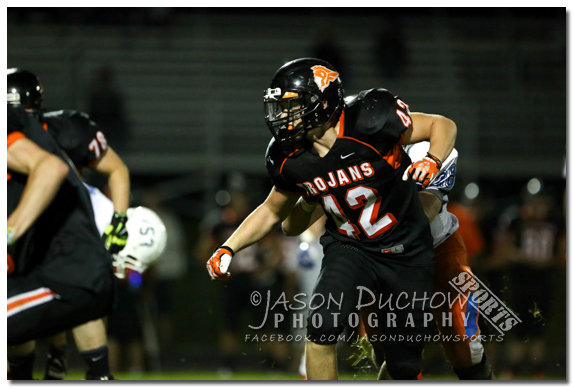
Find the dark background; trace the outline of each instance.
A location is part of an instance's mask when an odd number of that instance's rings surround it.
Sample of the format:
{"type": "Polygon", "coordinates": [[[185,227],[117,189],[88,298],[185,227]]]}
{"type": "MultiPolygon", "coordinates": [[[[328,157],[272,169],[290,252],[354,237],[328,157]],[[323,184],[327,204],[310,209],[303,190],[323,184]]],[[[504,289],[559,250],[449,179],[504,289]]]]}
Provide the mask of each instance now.
{"type": "MultiPolygon", "coordinates": [[[[140,204],[150,188],[159,193],[164,203],[181,222],[185,233],[186,270],[182,277],[173,280],[174,342],[161,345],[162,368],[192,368],[210,364],[206,360],[217,357],[217,328],[221,313],[216,301],[219,290],[210,283],[203,264],[208,257],[196,257],[195,250],[200,223],[209,210],[217,208],[215,193],[230,189],[230,177],[240,174],[254,206],[264,199],[270,187],[264,165],[264,154],[270,135],[263,120],[262,94],[276,69],[291,58],[316,55],[320,43],[326,55],[339,54],[335,59],[348,95],[373,87],[384,87],[398,95],[415,111],[443,114],[458,124],[459,166],[455,196],[465,201],[464,189],[470,183],[478,183],[482,227],[487,243],[486,256],[502,210],[521,201],[528,180],[537,178],[561,209],[565,186],[563,171],[566,155],[566,8],[305,8],[221,8],[8,8],[7,67],[23,67],[36,73],[44,84],[47,109],[75,109],[91,112],[90,96],[102,80],[95,77],[102,68],[107,69],[119,97],[114,104],[122,107],[118,126],[107,129],[111,146],[118,151],[130,169],[133,183],[133,204],[140,204]]],[[[558,361],[554,374],[565,374],[565,269],[556,279],[555,311],[548,332],[549,354],[558,361]]]]}

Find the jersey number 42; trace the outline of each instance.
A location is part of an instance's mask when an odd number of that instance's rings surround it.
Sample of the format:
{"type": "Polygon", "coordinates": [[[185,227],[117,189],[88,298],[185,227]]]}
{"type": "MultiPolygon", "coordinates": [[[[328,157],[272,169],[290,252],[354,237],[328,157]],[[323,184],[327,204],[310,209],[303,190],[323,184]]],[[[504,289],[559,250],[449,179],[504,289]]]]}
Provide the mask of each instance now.
{"type": "Polygon", "coordinates": [[[358,209],[363,208],[357,221],[358,226],[351,222],[342,209],[335,196],[329,194],[322,197],[324,208],[336,225],[340,233],[352,238],[359,240],[361,232],[371,239],[375,238],[391,228],[397,221],[391,213],[387,213],[379,218],[379,213],[381,198],[377,190],[362,185],[353,188],[347,191],[345,199],[348,206],[352,209],[358,209]]]}

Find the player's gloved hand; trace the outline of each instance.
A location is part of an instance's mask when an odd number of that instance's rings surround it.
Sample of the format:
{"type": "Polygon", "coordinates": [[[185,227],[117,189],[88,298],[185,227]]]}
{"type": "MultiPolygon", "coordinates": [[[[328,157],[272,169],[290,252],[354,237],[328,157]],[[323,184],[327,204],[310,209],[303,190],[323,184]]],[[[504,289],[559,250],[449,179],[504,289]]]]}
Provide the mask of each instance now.
{"type": "Polygon", "coordinates": [[[12,257],[10,253],[7,253],[7,273],[8,275],[13,273],[15,268],[14,263],[12,257]]]}
{"type": "Polygon", "coordinates": [[[405,180],[411,179],[421,184],[423,189],[427,187],[435,176],[441,169],[442,163],[438,158],[434,156],[429,153],[427,153],[426,157],[419,161],[412,163],[405,171],[402,178],[404,182],[405,180]]]}
{"type": "Polygon", "coordinates": [[[114,212],[112,219],[111,224],[106,227],[103,237],[105,241],[105,246],[108,251],[113,254],[117,253],[122,250],[125,246],[127,241],[128,236],[128,232],[126,227],[127,221],[127,214],[119,212],[114,212]]]}
{"type": "Polygon", "coordinates": [[[211,257],[207,262],[206,266],[209,274],[212,280],[227,281],[229,280],[230,274],[227,270],[234,254],[233,250],[231,248],[224,246],[219,246],[215,251],[211,257]]]}
{"type": "Polygon", "coordinates": [[[14,232],[12,227],[7,227],[7,244],[8,246],[13,245],[16,241],[15,232],[14,232]]]}

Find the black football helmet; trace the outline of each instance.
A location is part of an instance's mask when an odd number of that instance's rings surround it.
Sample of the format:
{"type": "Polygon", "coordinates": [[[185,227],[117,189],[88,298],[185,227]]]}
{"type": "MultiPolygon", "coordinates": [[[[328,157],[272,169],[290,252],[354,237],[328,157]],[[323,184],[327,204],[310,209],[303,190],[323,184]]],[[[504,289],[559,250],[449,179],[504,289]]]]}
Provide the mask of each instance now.
{"type": "Polygon", "coordinates": [[[281,143],[298,143],[304,140],[308,130],[325,125],[341,112],[344,106],[344,90],[338,73],[332,65],[320,59],[312,58],[300,58],[287,63],[277,70],[268,89],[264,91],[265,122],[277,141],[281,143]],[[294,121],[302,118],[302,127],[295,128],[294,121]]]}
{"type": "Polygon", "coordinates": [[[8,75],[7,80],[7,98],[8,104],[21,105],[26,109],[33,110],[32,114],[38,117],[41,113],[43,106],[43,87],[39,79],[32,72],[22,69],[16,68],[12,68],[7,71],[8,75]]]}

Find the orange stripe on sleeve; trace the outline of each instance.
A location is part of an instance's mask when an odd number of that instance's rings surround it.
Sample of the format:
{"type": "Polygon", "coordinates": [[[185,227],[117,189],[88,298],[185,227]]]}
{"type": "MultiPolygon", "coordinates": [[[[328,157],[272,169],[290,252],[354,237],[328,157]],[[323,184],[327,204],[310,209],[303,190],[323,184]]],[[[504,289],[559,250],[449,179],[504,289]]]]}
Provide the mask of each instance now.
{"type": "Polygon", "coordinates": [[[27,137],[22,133],[20,132],[13,132],[7,136],[7,148],[9,148],[13,143],[19,139],[27,137]]]}

